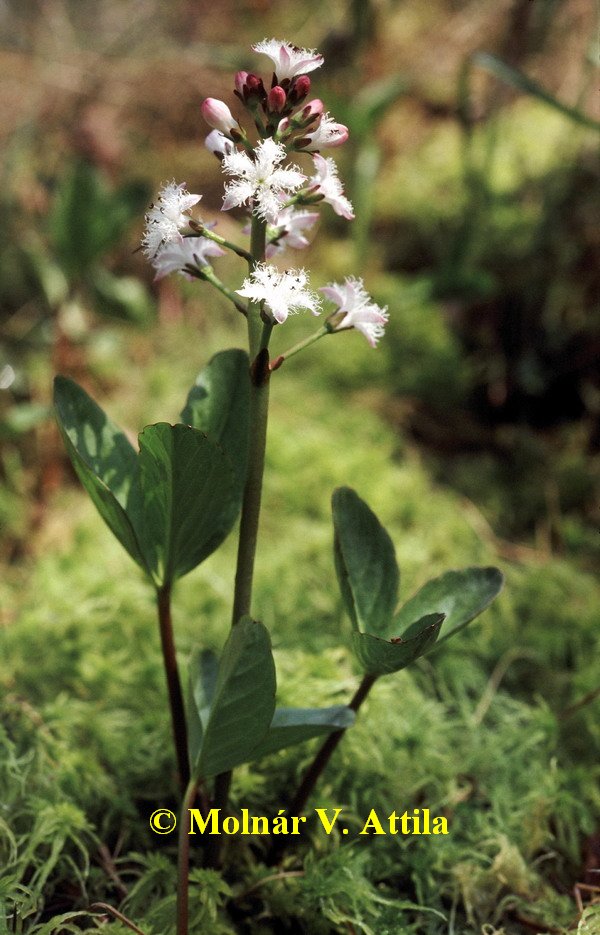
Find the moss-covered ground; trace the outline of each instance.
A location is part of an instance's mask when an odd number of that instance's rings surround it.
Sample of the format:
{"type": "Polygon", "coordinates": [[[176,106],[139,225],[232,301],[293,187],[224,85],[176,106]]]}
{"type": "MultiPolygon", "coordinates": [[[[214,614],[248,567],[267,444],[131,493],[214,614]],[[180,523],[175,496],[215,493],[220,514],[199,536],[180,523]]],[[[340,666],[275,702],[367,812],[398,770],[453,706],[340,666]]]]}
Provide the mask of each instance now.
{"type": "MultiPolygon", "coordinates": [[[[261,839],[230,838],[225,875],[202,869],[202,847],[193,848],[193,934],[360,932],[375,935],[514,935],[567,932],[579,919],[572,891],[592,862],[600,815],[598,700],[580,704],[598,685],[598,587],[592,577],[568,562],[548,558],[531,550],[499,555],[474,506],[432,480],[416,449],[377,416],[378,358],[356,335],[342,335],[286,364],[273,378],[273,399],[255,599],[256,615],[272,629],[281,701],[302,706],[348,701],[358,681],[333,569],[329,499],[335,485],[350,484],[374,509],[395,539],[405,598],[436,572],[472,564],[499,564],[506,576],[505,592],[469,629],[407,671],[380,681],[335,755],[309,806],[343,807],[348,834],[327,836],[314,822],[276,868],[267,866],[261,839]],[[448,836],[358,835],[371,809],[380,815],[426,807],[449,818],[448,836]]],[[[129,931],[104,911],[85,915],[94,901],[116,906],[148,935],[173,932],[175,844],[150,832],[147,819],[155,807],[176,807],[176,784],[153,595],[76,484],[62,486],[51,500],[28,561],[3,568],[0,589],[3,614],[0,632],[0,900],[9,921],[3,932],[56,933],[99,927],[119,935],[129,931]]],[[[200,323],[164,323],[144,337],[108,330],[90,354],[96,397],[119,423],[134,431],[153,418],[174,421],[198,369],[220,348],[244,342],[236,322],[214,334],[200,313],[200,323]]],[[[174,609],[179,658],[184,670],[190,650],[198,644],[219,649],[227,633],[235,550],[234,534],[217,553],[177,585],[174,609]]],[[[235,772],[232,806],[268,815],[288,797],[311,754],[310,743],[235,772]]]]}

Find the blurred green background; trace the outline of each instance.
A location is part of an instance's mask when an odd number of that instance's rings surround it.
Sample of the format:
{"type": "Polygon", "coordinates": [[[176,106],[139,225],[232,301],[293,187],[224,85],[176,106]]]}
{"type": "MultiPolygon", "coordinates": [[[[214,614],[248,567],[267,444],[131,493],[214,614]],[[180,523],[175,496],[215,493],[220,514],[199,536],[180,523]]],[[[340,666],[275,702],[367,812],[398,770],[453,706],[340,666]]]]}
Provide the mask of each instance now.
{"type": "MultiPolygon", "coordinates": [[[[598,511],[600,480],[600,248],[596,13],[588,0],[357,0],[209,3],[204,0],[5,0],[0,5],[0,136],[3,147],[0,247],[0,730],[6,761],[0,764],[0,854],[7,868],[0,891],[13,932],[32,932],[58,913],[87,907],[90,895],[128,906],[146,932],[168,932],[171,855],[145,834],[141,815],[174,792],[165,725],[155,720],[162,682],[149,597],[76,485],[51,417],[51,378],[57,372],[72,375],[133,434],[151,420],[175,420],[189,386],[212,352],[245,341],[243,322],[205,287],[174,276],[157,284],[139,249],[145,208],[162,182],[175,178],[203,196],[201,212],[225,237],[238,238],[237,218],[220,213],[222,181],[217,161],[205,148],[199,105],[206,95],[230,100],[235,69],[269,70],[249,45],[272,35],[323,51],[326,65],[312,75],[314,93],[350,131],[350,141],[334,154],[358,218],[351,224],[324,210],[314,247],[285,261],[310,268],[313,286],[357,273],[391,320],[376,352],[353,333],[328,339],[284,366],[275,387],[256,606],[274,633],[283,692],[297,704],[307,683],[321,702],[344,700],[353,685],[351,657],[342,647],[347,626],[332,590],[328,498],[337,483],[355,486],[394,533],[408,594],[432,573],[455,565],[494,562],[509,576],[505,597],[459,646],[445,650],[403,678],[402,712],[392,717],[393,682],[371,704],[385,724],[387,743],[358,726],[323,792],[323,805],[349,802],[359,816],[375,805],[431,803],[463,816],[451,841],[434,852],[395,840],[351,851],[319,844],[303,878],[248,900],[244,893],[260,874],[260,853],[239,851],[233,876],[199,885],[197,932],[505,933],[564,931],[579,918],[571,890],[576,883],[598,884],[600,803],[598,795],[598,511]],[[107,875],[104,849],[129,859],[119,883],[107,875]],[[56,783],[44,777],[48,762],[62,763],[56,783]],[[55,824],[34,824],[43,805],[55,824]]],[[[178,591],[181,660],[195,642],[222,645],[234,550],[232,541],[178,591]]],[[[292,754],[254,776],[241,770],[236,802],[272,803],[296,770],[292,754]]],[[[299,315],[274,333],[275,353],[305,336],[313,324],[299,315]]],[[[218,273],[235,288],[243,272],[236,259],[224,258],[218,273]]]]}

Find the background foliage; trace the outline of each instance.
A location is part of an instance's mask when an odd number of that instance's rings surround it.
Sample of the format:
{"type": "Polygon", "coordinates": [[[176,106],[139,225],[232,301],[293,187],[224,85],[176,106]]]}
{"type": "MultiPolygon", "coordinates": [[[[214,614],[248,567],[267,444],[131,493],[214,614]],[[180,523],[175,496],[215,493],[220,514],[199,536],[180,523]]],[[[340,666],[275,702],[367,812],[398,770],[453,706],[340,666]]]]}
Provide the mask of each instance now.
{"type": "MultiPolygon", "coordinates": [[[[170,280],[156,285],[138,253],[144,205],[165,178],[185,179],[226,237],[234,223],[220,214],[219,168],[202,145],[201,98],[228,96],[231,70],[251,64],[249,44],[271,34],[318,47],[327,57],[316,91],[353,135],[338,157],[358,213],[351,230],[331,215],[315,250],[299,260],[323,280],[360,272],[377,302],[390,306],[390,328],[376,353],[352,334],[323,342],[276,376],[256,596],[260,616],[272,631],[282,705],[322,705],[345,702],[359,675],[346,648],[350,628],[335,587],[329,500],[332,488],[349,483],[373,507],[396,543],[403,601],[433,574],[469,564],[500,564],[508,579],[504,594],[479,622],[409,671],[379,683],[326,773],[315,804],[348,808],[349,838],[327,838],[315,828],[275,875],[259,841],[230,840],[231,871],[225,878],[194,863],[194,933],[357,932],[397,935],[520,935],[594,929],[594,905],[581,916],[572,892],[576,883],[599,884],[597,522],[599,443],[598,191],[597,132],[557,103],[593,120],[593,9],[583,0],[456,0],[311,3],[223,2],[218,14],[205,2],[6,1],[0,9],[2,94],[0,132],[4,148],[0,250],[0,899],[0,932],[44,933],[126,928],[88,907],[97,900],[119,907],[148,933],[168,933],[174,900],[174,846],[151,835],[146,821],[154,807],[174,804],[176,790],[151,594],[76,486],[49,413],[53,373],[77,378],[134,437],[150,421],[175,421],[197,373],[215,351],[244,343],[240,321],[202,288],[170,280]],[[428,806],[450,818],[449,838],[355,838],[368,812],[428,806]]],[[[183,665],[198,642],[221,651],[228,617],[235,540],[178,584],[175,599],[178,648],[183,665]]],[[[292,788],[307,746],[282,753],[237,775],[233,804],[260,813],[292,788]]],[[[301,316],[286,323],[282,348],[305,333],[301,316]]]]}

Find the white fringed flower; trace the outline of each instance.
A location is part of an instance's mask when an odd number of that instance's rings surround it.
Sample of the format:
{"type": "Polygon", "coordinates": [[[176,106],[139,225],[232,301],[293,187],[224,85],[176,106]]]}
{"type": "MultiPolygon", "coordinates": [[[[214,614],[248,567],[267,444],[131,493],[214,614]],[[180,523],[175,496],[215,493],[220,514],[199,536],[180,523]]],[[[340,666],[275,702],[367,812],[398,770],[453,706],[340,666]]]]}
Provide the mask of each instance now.
{"type": "Polygon", "coordinates": [[[298,145],[306,152],[313,152],[328,148],[339,146],[346,142],[348,138],[349,132],[346,126],[336,122],[328,114],[324,114],[315,129],[305,135],[304,139],[308,141],[298,145]]]}
{"type": "MultiPolygon", "coordinates": [[[[274,224],[267,225],[267,235],[266,256],[268,260],[288,248],[297,249],[305,249],[310,243],[304,232],[310,230],[319,219],[319,213],[306,210],[297,210],[292,205],[280,211],[274,224]]],[[[249,222],[243,229],[243,234],[251,235],[251,226],[249,222]]]]}
{"type": "Polygon", "coordinates": [[[355,277],[348,277],[343,284],[334,283],[319,290],[338,306],[334,316],[342,312],[343,316],[335,325],[334,330],[338,331],[353,328],[359,331],[364,335],[371,346],[375,347],[379,339],[383,336],[385,325],[389,318],[387,308],[383,308],[374,303],[364,288],[363,281],[355,277]]]}
{"type": "Polygon", "coordinates": [[[280,211],[275,223],[266,230],[269,242],[267,246],[267,257],[271,257],[289,247],[293,249],[304,249],[309,246],[309,241],[303,232],[312,228],[319,218],[319,213],[305,210],[296,210],[291,206],[280,211]]]}
{"type": "Polygon", "coordinates": [[[304,270],[288,270],[281,272],[269,264],[259,264],[253,271],[250,277],[245,280],[241,289],[236,290],[238,294],[255,302],[263,302],[277,323],[283,323],[289,315],[302,309],[307,309],[317,316],[320,312],[320,301],[318,296],[308,288],[308,277],[304,270]]]}
{"type": "Polygon", "coordinates": [[[313,194],[318,194],[322,196],[325,202],[332,206],[336,214],[350,220],[354,218],[353,206],[349,200],[343,193],[343,186],[338,177],[338,171],[335,161],[330,157],[326,158],[318,154],[314,154],[312,158],[317,173],[309,179],[308,190],[313,194]]]}
{"type": "Polygon", "coordinates": [[[159,193],[156,202],[151,205],[148,212],[145,216],[146,229],[142,244],[144,254],[151,260],[155,257],[160,248],[172,242],[181,242],[182,238],[180,231],[189,223],[189,212],[192,206],[199,202],[201,195],[191,194],[186,190],[186,183],[176,183],[172,181],[164,186],[159,193]]]}
{"type": "Polygon", "coordinates": [[[153,259],[152,264],[156,270],[155,282],[173,272],[180,272],[189,280],[196,278],[185,271],[184,266],[195,266],[200,267],[209,265],[209,258],[225,255],[225,251],[207,237],[183,237],[180,242],[173,242],[159,250],[153,259]]]}
{"type": "Polygon", "coordinates": [[[252,46],[255,52],[266,55],[273,61],[275,73],[279,81],[290,79],[302,74],[306,74],[320,67],[323,63],[323,57],[314,50],[308,50],[299,48],[284,40],[266,39],[252,46]]]}
{"type": "Polygon", "coordinates": [[[223,210],[253,202],[253,212],[270,223],[274,223],[282,207],[282,202],[305,183],[306,178],[297,166],[280,167],[286,156],[285,148],[270,137],[259,143],[254,151],[254,160],[244,152],[235,151],[224,156],[222,165],[225,173],[239,178],[226,184],[223,210]]]}

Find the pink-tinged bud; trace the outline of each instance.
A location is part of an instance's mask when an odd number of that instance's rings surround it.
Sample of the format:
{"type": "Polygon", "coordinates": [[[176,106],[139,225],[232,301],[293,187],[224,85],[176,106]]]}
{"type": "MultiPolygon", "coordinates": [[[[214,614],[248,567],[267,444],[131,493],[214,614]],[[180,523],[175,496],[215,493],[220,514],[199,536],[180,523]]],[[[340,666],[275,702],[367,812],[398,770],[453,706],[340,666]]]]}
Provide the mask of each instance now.
{"type": "Polygon", "coordinates": [[[243,71],[238,71],[235,76],[234,82],[235,86],[234,94],[241,100],[244,106],[252,108],[258,103],[263,103],[266,99],[266,94],[263,82],[261,78],[254,74],[243,71]]]}
{"type": "Polygon", "coordinates": [[[290,130],[291,123],[289,118],[286,117],[279,122],[277,129],[277,134],[280,136],[286,133],[290,130]]]}
{"type": "Polygon", "coordinates": [[[235,76],[234,81],[235,89],[241,97],[244,92],[248,77],[248,73],[244,71],[238,71],[235,76]]]}
{"type": "Polygon", "coordinates": [[[201,113],[208,125],[216,129],[225,134],[230,135],[233,130],[239,130],[239,125],[233,116],[230,110],[225,103],[217,99],[208,98],[203,101],[201,108],[201,113]]]}
{"type": "Polygon", "coordinates": [[[236,94],[242,101],[246,107],[254,108],[258,103],[263,104],[266,100],[266,93],[262,79],[253,73],[249,73],[239,72],[235,79],[240,79],[236,83],[240,83],[244,75],[244,81],[240,88],[236,87],[236,94]]]}
{"type": "Polygon", "coordinates": [[[324,111],[324,103],[319,99],[314,99],[304,106],[301,113],[303,122],[311,120],[318,116],[322,115],[324,111]]]}
{"type": "Polygon", "coordinates": [[[246,89],[248,93],[255,93],[264,91],[264,87],[263,82],[261,78],[251,73],[249,73],[246,80],[246,89]]]}
{"type": "Polygon", "coordinates": [[[338,131],[335,138],[329,140],[329,146],[334,147],[342,145],[347,141],[349,136],[349,132],[348,128],[338,123],[338,131]]]}
{"type": "Polygon", "coordinates": [[[308,133],[305,139],[301,141],[296,141],[296,148],[309,152],[319,152],[320,150],[339,146],[347,141],[349,133],[347,127],[334,121],[328,114],[324,114],[320,119],[315,129],[308,133]]]}
{"type": "Polygon", "coordinates": [[[310,91],[311,85],[310,78],[306,75],[300,75],[295,81],[293,85],[292,92],[295,103],[298,103],[306,97],[310,91]]]}
{"type": "Polygon", "coordinates": [[[267,101],[268,111],[275,113],[280,113],[286,105],[287,97],[286,93],[282,87],[277,85],[271,89],[268,94],[267,101]]]}

